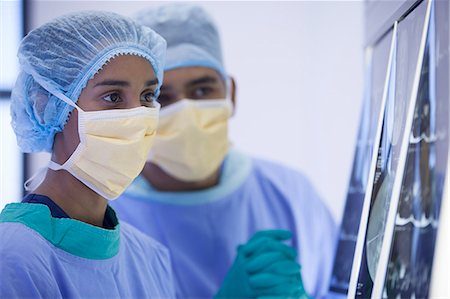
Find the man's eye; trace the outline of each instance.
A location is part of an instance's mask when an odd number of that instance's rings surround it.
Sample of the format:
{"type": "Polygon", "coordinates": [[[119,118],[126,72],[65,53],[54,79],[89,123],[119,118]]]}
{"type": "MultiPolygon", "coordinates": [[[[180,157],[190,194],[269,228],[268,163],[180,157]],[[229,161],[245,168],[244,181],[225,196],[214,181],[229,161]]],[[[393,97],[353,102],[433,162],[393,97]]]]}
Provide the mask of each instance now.
{"type": "Polygon", "coordinates": [[[200,87],[193,90],[192,97],[195,99],[199,99],[204,98],[211,94],[211,93],[213,90],[212,88],[208,87],[200,87]]]}
{"type": "Polygon", "coordinates": [[[108,102],[115,103],[120,102],[121,100],[120,95],[117,93],[112,93],[108,95],[107,95],[101,98],[104,100],[108,102]]]}

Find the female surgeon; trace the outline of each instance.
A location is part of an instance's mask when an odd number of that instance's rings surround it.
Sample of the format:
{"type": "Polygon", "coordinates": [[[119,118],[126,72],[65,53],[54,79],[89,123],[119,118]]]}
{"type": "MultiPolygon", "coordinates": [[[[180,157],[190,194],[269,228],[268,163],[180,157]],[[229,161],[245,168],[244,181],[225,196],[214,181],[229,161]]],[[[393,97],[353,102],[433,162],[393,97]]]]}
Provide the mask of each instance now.
{"type": "Polygon", "coordinates": [[[103,12],[82,12],[60,17],[30,32],[22,41],[18,54],[21,70],[13,91],[11,104],[12,124],[19,145],[24,152],[50,151],[51,159],[45,179],[20,202],[7,205],[0,215],[0,298],[170,298],[174,293],[168,252],[163,246],[124,223],[119,223],[113,210],[107,205],[107,201],[118,197],[142,169],[153,140],[158,119],[159,106],[155,103],[162,81],[162,66],[167,44],[158,34],[116,14],[103,12]]]}

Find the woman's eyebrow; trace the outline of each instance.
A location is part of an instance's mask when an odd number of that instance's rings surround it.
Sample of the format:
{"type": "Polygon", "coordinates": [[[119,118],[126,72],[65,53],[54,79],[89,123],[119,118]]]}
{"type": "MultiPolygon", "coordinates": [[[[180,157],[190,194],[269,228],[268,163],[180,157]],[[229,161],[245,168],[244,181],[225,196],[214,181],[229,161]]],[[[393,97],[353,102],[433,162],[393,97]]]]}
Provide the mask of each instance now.
{"type": "Polygon", "coordinates": [[[128,86],[131,84],[127,81],[115,80],[105,80],[100,82],[99,82],[93,87],[102,86],[121,86],[126,87],[124,86],[128,86]]]}
{"type": "MultiPolygon", "coordinates": [[[[129,81],[117,80],[112,80],[109,79],[102,81],[95,84],[94,87],[101,86],[117,86],[126,87],[130,86],[130,82],[129,81]]],[[[155,85],[158,83],[158,79],[155,78],[155,79],[150,80],[145,82],[145,87],[155,85]]]]}
{"type": "Polygon", "coordinates": [[[146,80],[145,86],[149,86],[158,84],[158,79],[154,78],[156,79],[154,79],[147,81],[146,80]]]}

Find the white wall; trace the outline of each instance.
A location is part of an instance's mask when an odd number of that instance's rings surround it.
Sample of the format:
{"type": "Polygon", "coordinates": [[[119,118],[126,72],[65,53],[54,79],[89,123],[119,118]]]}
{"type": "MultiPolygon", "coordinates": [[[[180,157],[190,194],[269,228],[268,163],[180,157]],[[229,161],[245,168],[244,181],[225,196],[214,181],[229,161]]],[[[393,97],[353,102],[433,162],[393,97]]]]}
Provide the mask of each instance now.
{"type": "Polygon", "coordinates": [[[22,188],[21,183],[23,179],[23,175],[22,154],[16,144],[16,139],[12,128],[10,125],[11,120],[10,113],[10,106],[9,95],[5,92],[9,92],[14,84],[17,75],[18,63],[15,57],[22,33],[21,20],[22,15],[21,8],[21,3],[17,0],[4,1],[0,0],[0,90],[5,91],[4,95],[0,95],[0,212],[7,203],[20,200],[22,193],[22,188]]]}
{"type": "MultiPolygon", "coordinates": [[[[353,155],[361,105],[363,76],[363,3],[352,1],[306,1],[302,2],[200,2],[212,15],[217,22],[222,35],[225,63],[229,73],[235,77],[238,85],[237,113],[231,123],[231,139],[239,148],[257,156],[275,160],[300,170],[307,174],[322,195],[337,219],[341,218],[353,155]]],[[[61,14],[84,9],[108,10],[131,16],[136,11],[161,4],[161,2],[137,1],[43,1],[35,0],[31,2],[32,27],[37,26],[61,14]]]]}

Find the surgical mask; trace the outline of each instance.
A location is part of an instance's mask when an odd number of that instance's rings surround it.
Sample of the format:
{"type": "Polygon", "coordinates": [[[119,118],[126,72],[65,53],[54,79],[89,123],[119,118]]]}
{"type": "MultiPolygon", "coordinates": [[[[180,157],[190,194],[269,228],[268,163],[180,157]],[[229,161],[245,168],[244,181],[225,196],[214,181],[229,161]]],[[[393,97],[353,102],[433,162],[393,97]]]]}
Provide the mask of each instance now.
{"type": "Polygon", "coordinates": [[[230,99],[196,100],[184,99],[161,109],[158,129],[153,148],[150,152],[148,161],[157,165],[167,173],[178,180],[191,182],[205,179],[211,175],[218,169],[229,149],[228,130],[228,120],[232,113],[232,104],[230,99]]]}
{"type": "Polygon", "coordinates": [[[129,109],[117,109],[97,111],[84,111],[62,94],[54,94],[59,98],[78,110],[78,128],[80,143],[67,161],[61,165],[50,160],[49,168],[55,170],[66,170],[88,187],[105,198],[112,200],[117,198],[131,183],[143,169],[155,136],[158,120],[160,103],[155,103],[155,108],[141,107],[129,109]]]}

